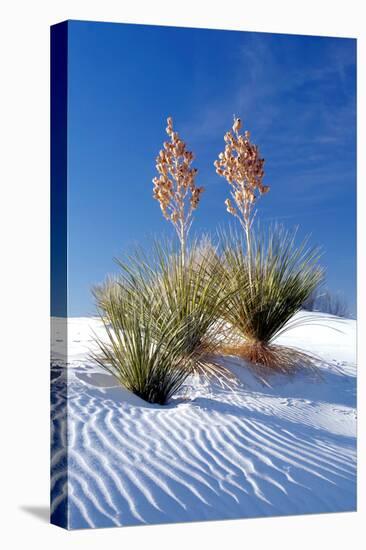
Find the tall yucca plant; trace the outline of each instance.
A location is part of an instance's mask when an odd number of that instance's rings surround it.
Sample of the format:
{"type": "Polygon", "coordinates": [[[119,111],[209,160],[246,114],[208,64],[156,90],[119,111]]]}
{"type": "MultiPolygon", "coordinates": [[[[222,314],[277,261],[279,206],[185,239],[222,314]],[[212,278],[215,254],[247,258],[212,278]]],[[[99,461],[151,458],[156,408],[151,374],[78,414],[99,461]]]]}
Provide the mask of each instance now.
{"type": "Polygon", "coordinates": [[[226,350],[253,362],[286,369],[305,359],[305,355],[274,344],[274,340],[285,331],[296,324],[309,322],[309,317],[304,316],[299,320],[292,320],[293,316],[299,311],[307,297],[316,289],[323,279],[323,270],[319,265],[320,249],[309,247],[307,238],[297,246],[295,241],[296,233],[290,233],[278,226],[270,229],[267,239],[262,233],[251,240],[252,263],[250,268],[247,261],[246,248],[242,236],[234,231],[224,237],[222,260],[222,268],[227,287],[233,291],[224,302],[224,307],[221,314],[230,324],[236,336],[235,344],[227,346],[226,350]]]}
{"type": "MultiPolygon", "coordinates": [[[[104,324],[106,338],[96,338],[99,350],[92,358],[103,368],[113,375],[123,387],[149,402],[164,405],[177,392],[191,372],[191,365],[189,361],[189,353],[186,347],[186,327],[184,323],[177,323],[172,315],[170,320],[165,319],[160,331],[156,332],[156,323],[157,319],[156,302],[147,303],[145,299],[136,293],[126,294],[120,287],[108,286],[102,299],[103,305],[103,313],[101,317],[104,324]]],[[[100,300],[103,293],[99,290],[98,296],[100,300]]]]}

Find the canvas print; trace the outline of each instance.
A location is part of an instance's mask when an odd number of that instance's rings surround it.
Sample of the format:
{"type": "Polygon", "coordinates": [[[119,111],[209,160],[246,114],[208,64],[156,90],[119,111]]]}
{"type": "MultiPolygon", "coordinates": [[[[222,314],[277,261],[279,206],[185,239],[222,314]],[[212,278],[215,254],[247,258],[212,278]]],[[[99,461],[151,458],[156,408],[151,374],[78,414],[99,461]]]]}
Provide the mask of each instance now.
{"type": "Polygon", "coordinates": [[[77,21],[67,21],[51,27],[51,522],[67,529],[78,529],[356,511],[356,43],[355,39],[77,21]]]}

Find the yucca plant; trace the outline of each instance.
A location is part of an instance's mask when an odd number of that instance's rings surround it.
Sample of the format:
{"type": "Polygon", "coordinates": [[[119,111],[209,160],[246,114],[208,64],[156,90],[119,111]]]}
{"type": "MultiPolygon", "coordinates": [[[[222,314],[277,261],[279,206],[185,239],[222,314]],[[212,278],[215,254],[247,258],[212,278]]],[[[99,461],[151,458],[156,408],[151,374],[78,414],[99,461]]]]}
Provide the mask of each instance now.
{"type": "Polygon", "coordinates": [[[117,260],[120,270],[118,282],[111,286],[108,282],[94,291],[100,309],[109,312],[111,298],[117,294],[123,295],[124,308],[134,308],[134,296],[139,296],[151,314],[150,325],[151,333],[158,341],[166,326],[175,323],[178,335],[184,326],[185,340],[182,353],[190,369],[204,375],[217,377],[224,383],[234,378],[227,370],[220,366],[216,353],[224,337],[225,325],[219,316],[225,296],[224,281],[219,278],[222,273],[219,257],[213,246],[208,246],[206,239],[203,244],[195,240],[187,251],[183,262],[180,252],[175,249],[174,245],[168,242],[163,243],[155,242],[152,252],[146,254],[142,249],[138,250],[123,260],[117,260]]]}
{"type": "Polygon", "coordinates": [[[251,238],[251,261],[249,265],[246,250],[246,245],[241,234],[234,231],[223,236],[222,270],[226,283],[227,289],[231,290],[223,304],[221,315],[232,327],[233,341],[222,348],[224,352],[237,355],[254,363],[287,371],[300,363],[311,362],[311,357],[300,351],[282,347],[274,343],[275,339],[291,327],[311,321],[311,316],[303,316],[299,319],[293,320],[294,315],[301,309],[303,303],[322,281],[324,272],[319,265],[320,249],[309,247],[307,238],[296,246],[296,232],[290,233],[280,227],[271,227],[267,239],[262,233],[251,238]]]}
{"type": "MultiPolygon", "coordinates": [[[[104,324],[106,338],[95,338],[98,345],[98,352],[93,354],[93,359],[103,368],[113,375],[123,387],[137,395],[148,402],[163,405],[177,392],[191,372],[191,365],[189,359],[189,353],[186,347],[186,332],[187,328],[184,323],[177,323],[173,314],[169,320],[164,319],[164,324],[159,332],[155,331],[158,318],[155,302],[147,303],[145,299],[137,294],[127,294],[119,287],[111,284],[103,298],[104,308],[101,317],[104,324]]],[[[99,298],[103,295],[100,291],[99,298]]]]}

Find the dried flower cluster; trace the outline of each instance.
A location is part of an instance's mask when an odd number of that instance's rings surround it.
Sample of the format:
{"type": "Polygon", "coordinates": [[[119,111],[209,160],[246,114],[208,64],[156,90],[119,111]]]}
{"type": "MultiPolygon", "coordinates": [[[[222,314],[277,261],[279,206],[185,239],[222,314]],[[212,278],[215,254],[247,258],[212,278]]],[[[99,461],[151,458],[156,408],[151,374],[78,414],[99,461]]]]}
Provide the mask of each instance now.
{"type": "Polygon", "coordinates": [[[204,187],[197,187],[195,183],[197,168],[190,168],[194,157],[193,153],[186,149],[186,145],[179,135],[173,128],[173,122],[171,116],[167,120],[166,132],[171,140],[164,142],[164,149],[162,149],[156,159],[156,167],[160,177],[153,177],[154,188],[153,197],[160,202],[160,207],[165,218],[173,223],[181,243],[182,257],[184,261],[187,235],[191,225],[193,212],[198,206],[201,194],[204,190],[204,187]]]}
{"type": "Polygon", "coordinates": [[[231,131],[227,132],[224,137],[226,144],[224,152],[219,154],[219,159],[215,161],[214,165],[217,173],[221,176],[225,177],[231,187],[231,195],[234,201],[234,205],[229,198],[225,202],[228,212],[237,217],[247,233],[250,229],[254,205],[259,196],[268,192],[270,188],[262,183],[264,175],[264,160],[260,156],[258,147],[250,142],[250,134],[246,130],[242,136],[239,132],[242,126],[240,118],[234,117],[234,123],[231,131]]]}

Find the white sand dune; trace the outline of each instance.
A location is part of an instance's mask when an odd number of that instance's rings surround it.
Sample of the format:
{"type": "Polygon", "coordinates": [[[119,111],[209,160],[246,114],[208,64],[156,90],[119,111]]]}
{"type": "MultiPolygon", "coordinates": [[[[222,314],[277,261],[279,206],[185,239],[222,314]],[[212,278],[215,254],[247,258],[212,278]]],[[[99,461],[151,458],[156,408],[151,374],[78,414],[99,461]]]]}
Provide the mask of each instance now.
{"type": "Polygon", "coordinates": [[[68,508],[68,528],[98,527],[328,512],[349,511],[356,509],[356,412],[355,321],[325,320],[321,314],[313,313],[314,325],[295,328],[280,338],[281,342],[314,352],[321,357],[318,368],[321,378],[300,372],[292,377],[274,376],[269,387],[262,385],[245,364],[233,359],[225,362],[236,374],[240,382],[232,391],[196,378],[190,379],[179,396],[165,407],[148,404],[115,384],[115,380],[87,358],[92,344],[91,330],[102,333],[100,321],[90,318],[73,318],[68,321],[69,364],[65,368],[62,353],[64,336],[54,321],[52,384],[54,428],[53,432],[52,511],[55,519],[68,508]],[[68,394],[68,405],[65,411],[66,390],[68,394]]]}

